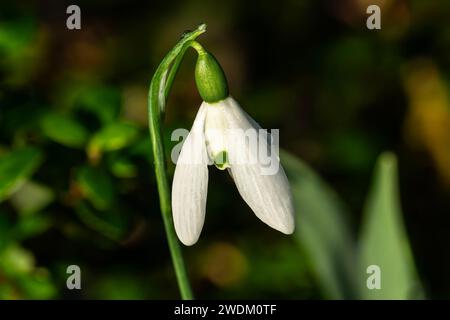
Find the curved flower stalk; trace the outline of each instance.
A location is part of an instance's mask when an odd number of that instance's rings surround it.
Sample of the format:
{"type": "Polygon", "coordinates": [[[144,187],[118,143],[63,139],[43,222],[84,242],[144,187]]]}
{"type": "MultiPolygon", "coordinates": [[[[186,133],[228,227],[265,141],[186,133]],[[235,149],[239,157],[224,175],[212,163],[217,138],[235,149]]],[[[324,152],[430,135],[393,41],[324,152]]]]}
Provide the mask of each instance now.
{"type": "Polygon", "coordinates": [[[250,207],[261,220],[273,228],[287,234],[293,233],[294,228],[294,215],[291,194],[288,181],[279,160],[277,152],[272,152],[268,158],[271,167],[267,171],[266,162],[261,159],[261,151],[274,147],[273,139],[261,132],[261,128],[250,116],[245,113],[234,99],[229,95],[227,81],[222,69],[216,59],[194,40],[206,30],[206,25],[202,23],[196,30],[186,33],[162,61],[153,76],[148,93],[149,125],[161,211],[178,284],[183,299],[192,299],[193,297],[177,236],[186,245],[192,245],[198,240],[204,221],[207,195],[208,173],[208,165],[213,164],[220,169],[228,169],[235,182],[240,194],[250,207]],[[175,76],[185,52],[191,46],[199,53],[195,71],[196,85],[203,100],[191,130],[183,146],[176,166],[172,188],[172,207],[166,168],[166,162],[162,139],[161,119],[165,109],[165,103],[175,76]],[[173,220],[171,216],[173,206],[173,220]]]}
{"type": "Polygon", "coordinates": [[[193,297],[179,243],[176,237],[172,220],[171,215],[170,194],[168,180],[165,165],[166,162],[162,139],[161,120],[161,113],[164,113],[166,99],[179,66],[185,52],[193,40],[206,31],[206,25],[202,24],[196,30],[184,34],[182,38],[161,62],[152,78],[148,94],[149,130],[152,146],[157,184],[159,196],[161,212],[177,280],[180,290],[182,299],[192,299],[193,297]]]}
{"type": "Polygon", "coordinates": [[[173,216],[176,233],[183,244],[192,245],[196,243],[199,237],[204,223],[206,206],[208,178],[208,164],[214,163],[220,170],[228,169],[242,197],[259,219],[271,227],[285,234],[291,234],[294,230],[294,212],[291,192],[287,178],[276,152],[272,152],[269,157],[272,169],[275,163],[275,170],[268,169],[261,152],[273,147],[273,140],[262,132],[260,127],[239,105],[229,94],[225,76],[217,60],[194,40],[190,45],[196,49],[199,55],[195,75],[197,87],[203,100],[191,130],[182,147],[176,166],[172,188],[172,200],[173,216]]]}

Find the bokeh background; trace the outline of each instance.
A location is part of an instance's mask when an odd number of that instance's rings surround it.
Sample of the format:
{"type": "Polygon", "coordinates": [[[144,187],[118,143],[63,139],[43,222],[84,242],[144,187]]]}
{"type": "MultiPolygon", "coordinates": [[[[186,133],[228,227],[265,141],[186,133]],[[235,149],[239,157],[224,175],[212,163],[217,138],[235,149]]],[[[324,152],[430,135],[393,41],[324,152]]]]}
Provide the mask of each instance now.
{"type": "MultiPolygon", "coordinates": [[[[183,250],[195,295],[200,298],[283,298],[292,299],[383,298],[450,298],[450,86],[450,1],[362,0],[326,1],[135,1],[101,0],[97,1],[1,1],[0,12],[0,299],[166,299],[179,297],[160,215],[147,126],[147,91],[153,72],[184,31],[206,22],[209,30],[198,39],[221,63],[228,78],[231,93],[264,128],[280,128],[280,146],[287,151],[285,164],[296,198],[298,228],[290,238],[272,230],[257,219],[238,194],[230,176],[211,167],[206,222],[199,243],[183,250]],[[369,264],[382,265],[382,290],[374,296],[359,288],[365,286],[365,267],[369,264]],[[382,30],[366,29],[366,7],[372,3],[381,6],[382,30]],[[81,7],[82,30],[66,29],[66,7],[75,3],[81,7]],[[66,289],[67,267],[74,264],[82,268],[82,291],[66,289]]],[[[196,56],[192,50],[187,53],[170,94],[165,119],[166,147],[170,153],[170,131],[178,127],[189,128],[201,102],[192,76],[196,56]]]]}

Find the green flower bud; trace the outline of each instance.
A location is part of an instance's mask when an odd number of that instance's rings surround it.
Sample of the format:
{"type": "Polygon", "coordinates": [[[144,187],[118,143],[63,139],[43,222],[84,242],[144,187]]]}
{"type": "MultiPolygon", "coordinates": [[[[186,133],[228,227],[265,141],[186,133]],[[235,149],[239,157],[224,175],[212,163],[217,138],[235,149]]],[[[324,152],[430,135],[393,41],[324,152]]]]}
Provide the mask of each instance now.
{"type": "Polygon", "coordinates": [[[200,95],[205,102],[212,103],[220,101],[228,97],[229,96],[227,81],[225,75],[220,65],[214,56],[202,48],[200,50],[196,48],[198,52],[198,58],[195,70],[195,77],[196,85],[200,95]]]}

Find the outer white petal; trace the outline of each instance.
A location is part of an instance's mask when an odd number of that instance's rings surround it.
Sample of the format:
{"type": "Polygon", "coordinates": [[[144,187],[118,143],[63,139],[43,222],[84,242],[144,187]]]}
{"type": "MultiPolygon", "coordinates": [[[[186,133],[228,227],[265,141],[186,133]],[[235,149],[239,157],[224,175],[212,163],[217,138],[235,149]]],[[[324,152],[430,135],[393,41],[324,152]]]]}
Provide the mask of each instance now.
{"type": "MultiPolygon", "coordinates": [[[[278,161],[278,169],[276,173],[272,175],[266,175],[262,174],[264,166],[260,161],[254,149],[250,148],[248,143],[243,144],[235,143],[229,143],[228,148],[232,176],[242,197],[254,212],[258,218],[273,228],[286,234],[292,234],[295,228],[294,217],[294,211],[289,183],[285,173],[280,163],[277,155],[272,155],[271,161],[278,161]],[[252,160],[246,163],[239,160],[244,154],[244,159],[252,160]]],[[[228,124],[230,128],[239,128],[245,130],[252,128],[258,130],[260,126],[245,113],[233,98],[226,99],[227,107],[222,114],[228,118],[228,124]]],[[[258,135],[257,138],[261,146],[267,146],[267,139],[258,135]]]]}
{"type": "Polygon", "coordinates": [[[192,245],[196,243],[200,235],[204,223],[207,193],[208,180],[207,157],[205,141],[203,132],[206,113],[206,107],[203,103],[198,112],[192,128],[183,145],[179,156],[175,170],[172,187],[172,207],[174,224],[177,235],[181,242],[186,245],[192,245]]]}

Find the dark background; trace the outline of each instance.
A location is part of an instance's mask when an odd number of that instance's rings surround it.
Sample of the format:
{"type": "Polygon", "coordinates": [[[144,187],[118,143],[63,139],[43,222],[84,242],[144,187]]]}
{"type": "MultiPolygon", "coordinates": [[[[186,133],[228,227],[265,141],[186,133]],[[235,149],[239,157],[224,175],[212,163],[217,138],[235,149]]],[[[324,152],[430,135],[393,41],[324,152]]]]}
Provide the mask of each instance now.
{"type": "MultiPolygon", "coordinates": [[[[0,204],[0,230],[5,234],[23,219],[36,218],[38,226],[14,241],[0,238],[7,253],[0,257],[0,298],[10,299],[33,298],[178,298],[160,214],[147,128],[147,89],[153,73],[161,60],[186,29],[193,29],[201,22],[208,23],[208,31],[198,39],[221,63],[228,78],[231,93],[264,128],[279,128],[281,147],[301,158],[319,173],[350,207],[353,232],[359,229],[362,208],[368,191],[376,158],[382,151],[391,150],[397,154],[403,215],[419,273],[428,298],[449,298],[450,289],[450,124],[449,78],[450,74],[450,1],[299,1],[107,1],[5,1],[0,4],[0,149],[2,153],[28,145],[38,147],[44,157],[32,179],[52,195],[47,204],[24,212],[14,201],[6,200],[0,204]],[[132,123],[133,138],[116,150],[105,150],[101,156],[84,146],[62,143],[44,128],[41,118],[50,112],[68,115],[91,135],[109,121],[127,121],[132,123]],[[83,290],[75,292],[65,289],[65,267],[75,263],[83,269],[83,290]],[[367,30],[365,10],[369,4],[378,4],[382,11],[382,30],[367,30]],[[82,30],[67,30],[66,6],[77,3],[81,8],[82,30]],[[90,180],[98,181],[107,192],[89,193],[90,180]]],[[[324,298],[311,271],[304,261],[302,251],[292,239],[269,229],[257,220],[239,196],[230,177],[210,167],[210,182],[205,226],[198,244],[184,250],[194,290],[200,298],[324,298]]],[[[189,128],[201,102],[193,78],[195,55],[192,49],[186,56],[169,98],[165,120],[168,148],[170,130],[179,127],[189,128]]]]}

